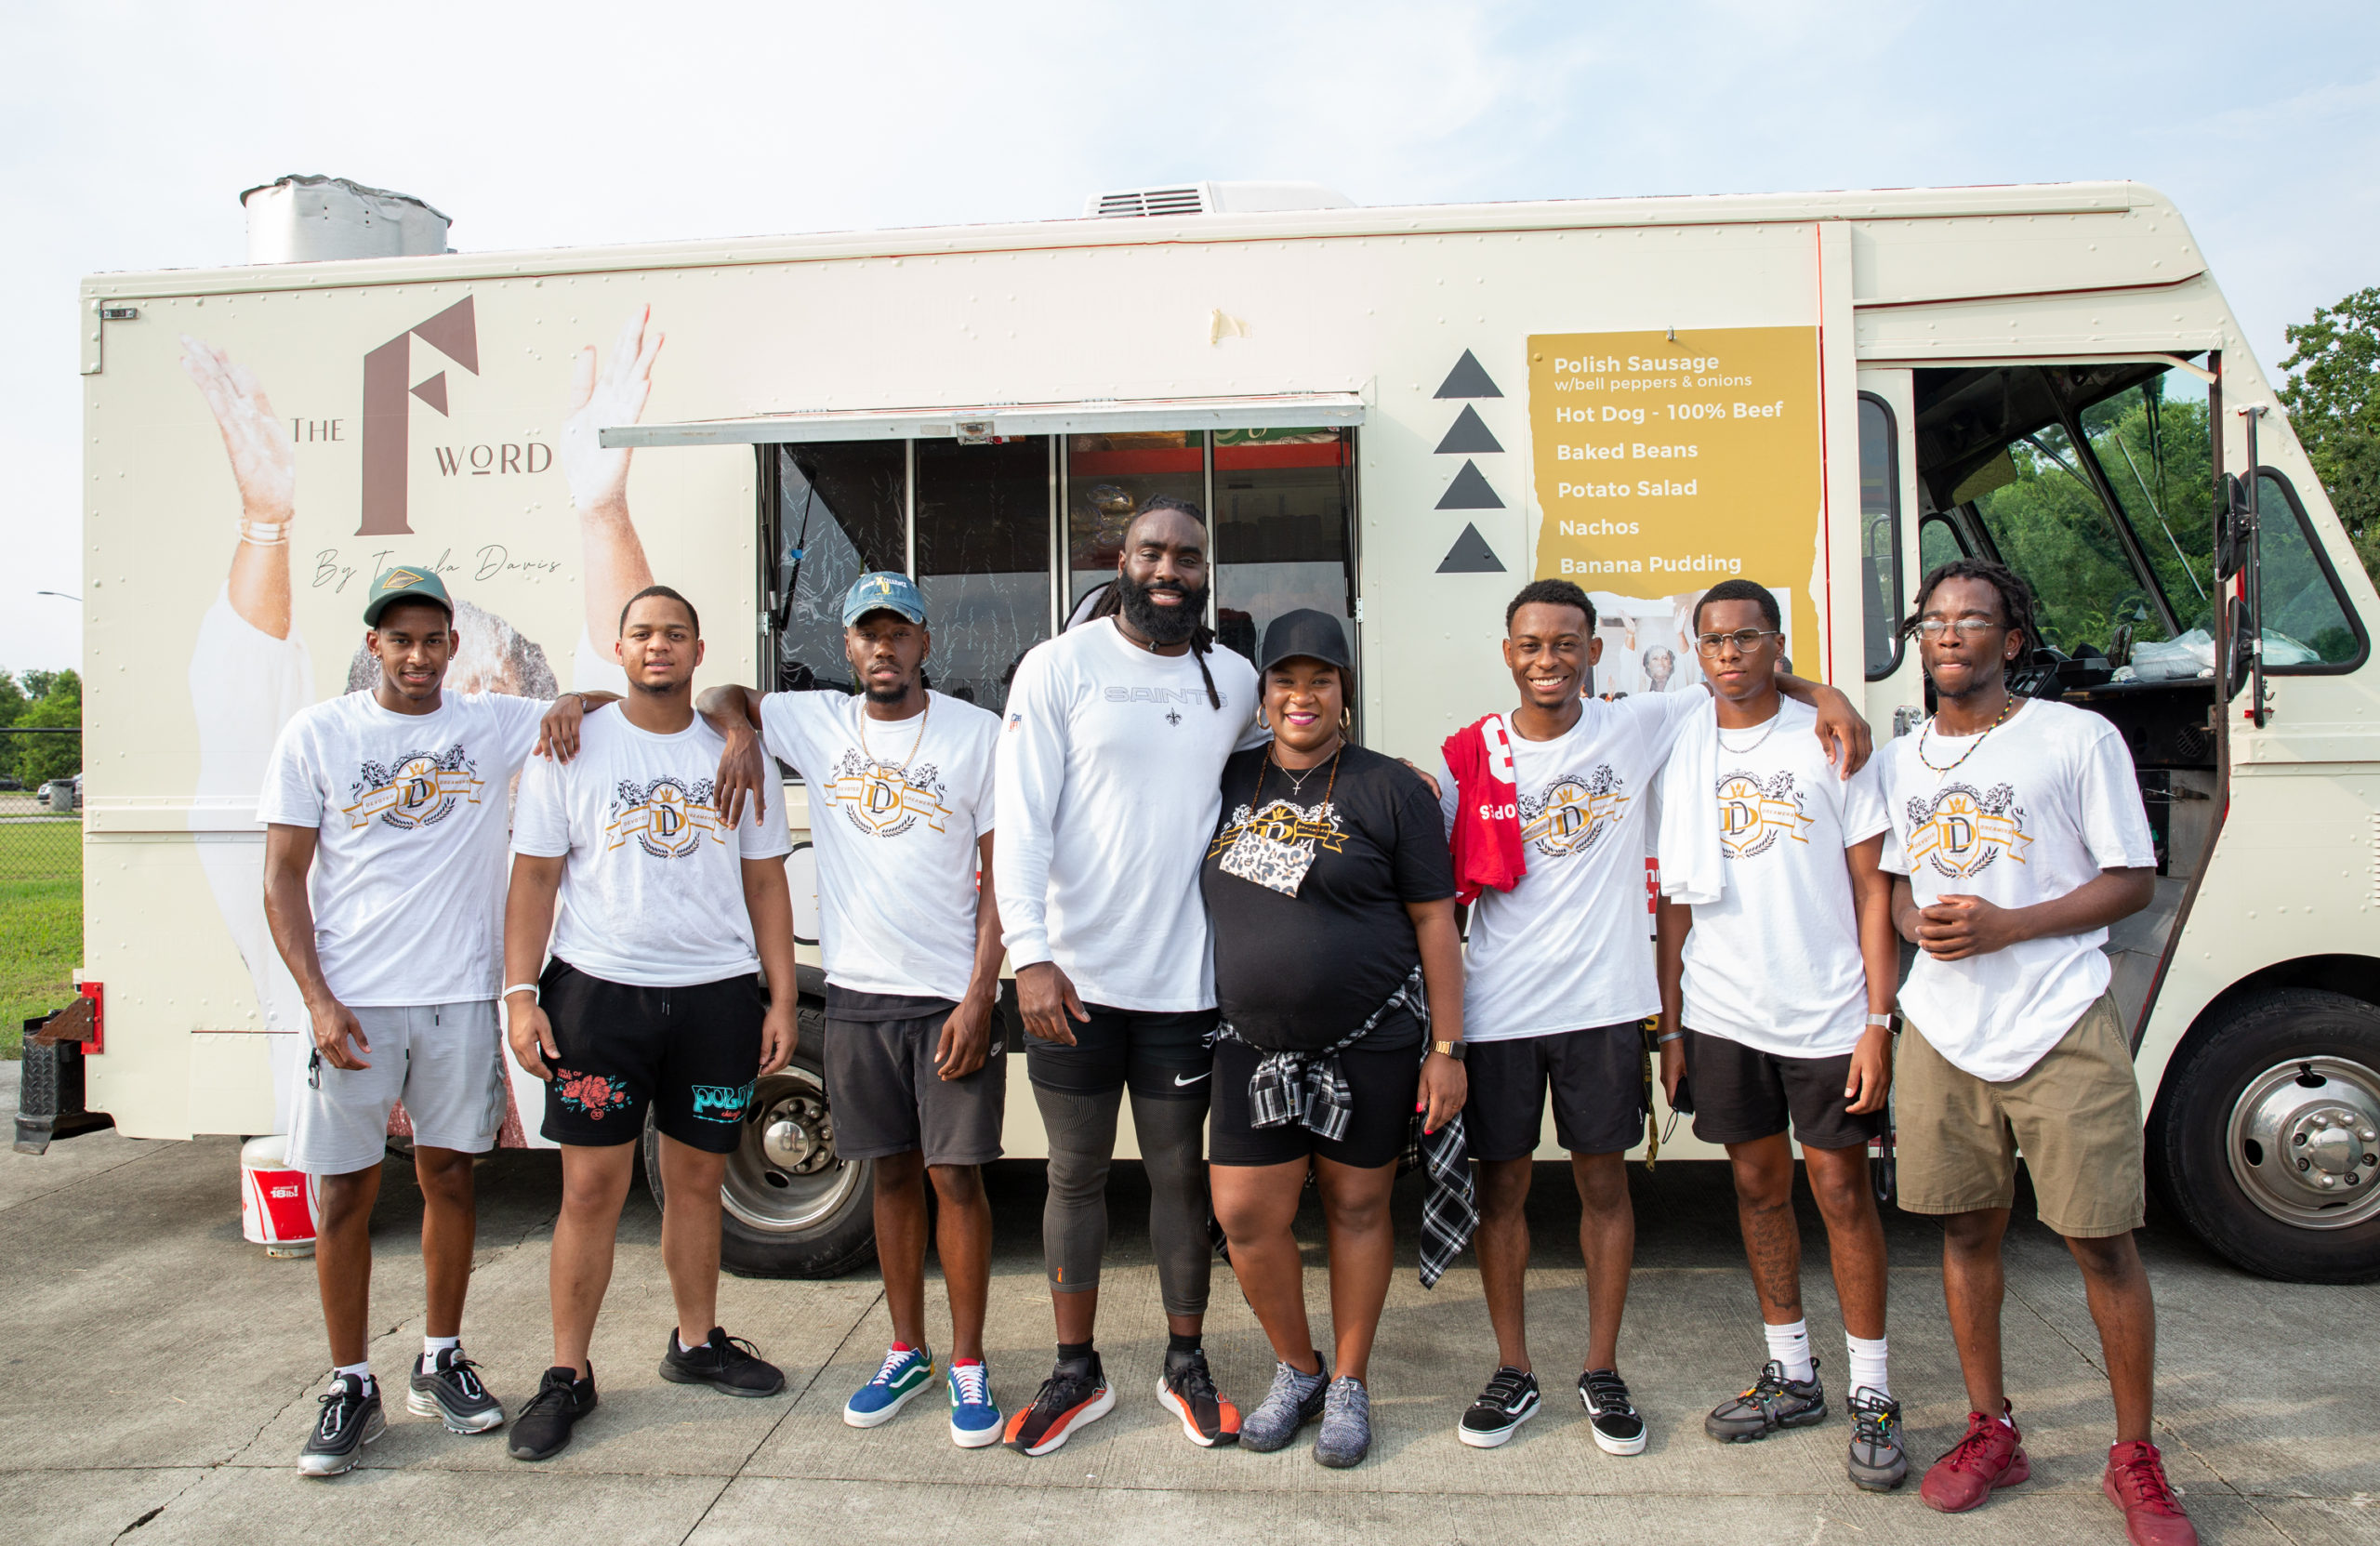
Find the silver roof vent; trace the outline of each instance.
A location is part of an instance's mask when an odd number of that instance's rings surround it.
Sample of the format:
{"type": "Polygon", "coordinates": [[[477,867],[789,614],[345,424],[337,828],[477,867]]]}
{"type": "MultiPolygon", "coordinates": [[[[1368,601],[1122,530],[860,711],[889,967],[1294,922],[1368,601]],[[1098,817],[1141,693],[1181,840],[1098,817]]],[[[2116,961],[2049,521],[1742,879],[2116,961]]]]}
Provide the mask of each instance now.
{"type": "Polygon", "coordinates": [[[1087,199],[1083,214],[1088,218],[1119,218],[1277,212],[1355,207],[1354,201],[1344,194],[1317,184],[1302,182],[1204,181],[1193,183],[1152,186],[1094,193],[1087,199]]]}
{"type": "Polygon", "coordinates": [[[240,195],[247,216],[248,262],[261,264],[429,255],[446,253],[450,218],[419,198],[320,175],[290,175],[240,195]]]}

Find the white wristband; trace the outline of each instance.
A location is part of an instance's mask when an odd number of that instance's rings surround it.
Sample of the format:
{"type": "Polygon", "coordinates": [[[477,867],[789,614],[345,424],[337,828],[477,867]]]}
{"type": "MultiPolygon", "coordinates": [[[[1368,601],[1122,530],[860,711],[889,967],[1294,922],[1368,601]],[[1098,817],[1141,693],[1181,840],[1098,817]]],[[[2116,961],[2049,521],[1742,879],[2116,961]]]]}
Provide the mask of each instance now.
{"type": "Polygon", "coordinates": [[[1894,1024],[1895,1015],[1891,1013],[1878,1013],[1871,1012],[1866,1017],[1866,1024],[1871,1027],[1888,1028],[1894,1024]]]}
{"type": "Polygon", "coordinates": [[[534,1000],[541,1002],[541,996],[538,984],[533,982],[515,984],[504,989],[502,997],[507,999],[515,993],[526,992],[532,995],[534,1000]]]}

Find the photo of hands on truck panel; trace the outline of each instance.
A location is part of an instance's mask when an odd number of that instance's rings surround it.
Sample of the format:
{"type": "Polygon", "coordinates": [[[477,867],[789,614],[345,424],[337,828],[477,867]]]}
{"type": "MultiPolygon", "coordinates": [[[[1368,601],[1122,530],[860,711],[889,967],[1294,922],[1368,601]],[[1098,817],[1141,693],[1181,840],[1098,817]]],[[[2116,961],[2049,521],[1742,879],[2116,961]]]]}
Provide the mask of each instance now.
{"type": "MultiPolygon", "coordinates": [[[[366,589],[394,565],[433,576],[453,599],[452,690],[534,698],[627,690],[615,643],[625,601],[658,581],[706,619],[705,685],[855,692],[842,606],[863,574],[908,575],[932,617],[930,686],[1006,720],[1025,653],[1099,607],[1131,513],[1162,494],[1208,513],[1214,657],[1253,656],[1269,623],[1304,610],[1341,623],[1354,650],[1353,738],[1431,771],[1448,736],[1510,701],[1505,603],[1531,579],[1570,579],[1595,603],[1593,695],[1701,694],[1696,602],[1725,580],[1765,588],[1792,673],[1843,692],[1885,742],[1920,732],[1936,705],[1907,622],[1925,574],[1962,557],[2007,565],[2033,589],[2039,635],[2009,667],[2010,690],[2112,724],[2130,756],[2154,846],[2153,896],[2105,932],[2109,994],[2136,1073],[2152,1184],[2201,1239],[2251,1273],[2331,1282],[2380,1276],[2380,691],[2369,656],[2379,601],[2180,211],[2146,186],[2100,184],[1371,208],[1301,185],[1201,184],[1175,214],[1116,196],[1075,220],[496,254],[437,253],[94,277],[86,281],[86,1024],[43,1053],[75,1064],[59,1097],[137,1137],[284,1133],[312,1044],[309,1009],[267,926],[261,795],[273,742],[294,714],[378,680],[357,644],[366,589]]],[[[825,1005],[813,821],[838,770],[778,765],[799,958],[799,1045],[752,1090],[722,1183],[726,1265],[752,1275],[824,1275],[866,1259],[873,1161],[840,1156],[818,1050],[825,1005]]],[[[2007,787],[1978,786],[1935,812],[1924,862],[1967,879],[2049,851],[2007,787]]],[[[351,799],[356,822],[426,820],[447,799],[509,802],[513,789],[430,747],[351,799]]],[[[1581,850],[1646,789],[1571,783],[1520,816],[1525,830],[1581,850]]],[[[1041,1114],[1025,1078],[1007,1083],[1004,1153],[1045,1156],[1041,1114]]],[[[503,1144],[539,1143],[540,1084],[510,1061],[503,1144]]],[[[1025,1047],[1012,984],[992,1035],[1025,1047]]],[[[1664,1156],[1718,1156],[1680,1133],[1664,1156]]]]}

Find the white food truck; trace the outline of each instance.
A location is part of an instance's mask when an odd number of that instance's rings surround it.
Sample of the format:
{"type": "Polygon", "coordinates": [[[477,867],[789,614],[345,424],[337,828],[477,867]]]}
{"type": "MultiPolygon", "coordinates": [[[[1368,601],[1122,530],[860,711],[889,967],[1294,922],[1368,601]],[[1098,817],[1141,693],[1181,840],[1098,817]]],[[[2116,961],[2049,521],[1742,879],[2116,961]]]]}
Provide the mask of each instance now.
{"type": "MultiPolygon", "coordinates": [[[[1926,567],[1962,552],[2007,562],[2041,591],[2044,639],[2020,686],[2104,714],[2130,744],[2158,841],[2157,900],[2110,940],[2162,1198],[2209,1246],[2254,1273],[2328,1281],[2380,1275],[2380,671],[2369,660],[2379,603],[2184,219],[2162,194],[2130,183],[1371,208],[1304,185],[1204,184],[1101,195],[1075,220],[529,252],[453,253],[426,205],[322,179],[286,179],[248,200],[258,261],[242,267],[94,276],[82,285],[87,714],[84,998],[25,1081],[35,1138],[97,1113],[140,1138],[282,1131],[305,1017],[263,929],[255,804],[265,752],[297,707],[365,684],[359,593],[386,564],[432,565],[461,602],[466,649],[450,686],[538,694],[615,680],[610,619],[649,575],[694,598],[711,642],[704,677],[782,688],[844,686],[836,599],[866,568],[915,574],[934,614],[934,685],[998,710],[1020,657],[1113,570],[1124,514],[1150,493],[1184,495],[1211,513],[1219,637],[1248,652],[1269,617],[1305,605],[1345,618],[1359,647],[1359,738],[1412,760],[1514,694],[1497,651],[1505,601],[1532,576],[1570,575],[1598,598],[1602,692],[1696,691],[1690,607],[1718,577],[1752,576],[1783,599],[1794,668],[1850,691],[1884,737],[1924,717],[1927,688],[1897,628],[1926,567]]],[[[867,1166],[838,1160],[810,1011],[796,1064],[760,1090],[727,1185],[729,1264],[755,1275],[840,1272],[868,1248],[867,1166]]],[[[1046,1152],[1023,1080],[1012,1081],[1008,1151],[1046,1152]]],[[[797,835],[807,826],[800,770],[786,770],[797,835]]]]}

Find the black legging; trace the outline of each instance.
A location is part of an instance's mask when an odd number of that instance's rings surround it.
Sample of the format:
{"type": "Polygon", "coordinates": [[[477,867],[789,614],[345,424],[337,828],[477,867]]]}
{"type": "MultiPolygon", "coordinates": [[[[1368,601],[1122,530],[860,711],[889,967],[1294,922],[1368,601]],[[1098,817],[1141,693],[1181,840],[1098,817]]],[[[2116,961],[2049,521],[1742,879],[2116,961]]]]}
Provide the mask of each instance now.
{"type": "MultiPolygon", "coordinates": [[[[1202,1140],[1209,1104],[1205,1097],[1151,1099],[1134,1092],[1131,1114],[1151,1191],[1151,1234],[1163,1307],[1169,1315],[1203,1315],[1208,1301],[1212,1261],[1202,1140]]],[[[1034,1085],[1049,1143],[1048,1190],[1044,1219],[1045,1259],[1051,1283],[1057,1292],[1084,1291],[1097,1287],[1108,1230],[1105,1193],[1123,1090],[1078,1095],[1034,1085]]]]}

